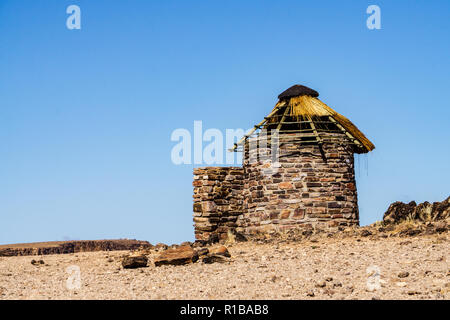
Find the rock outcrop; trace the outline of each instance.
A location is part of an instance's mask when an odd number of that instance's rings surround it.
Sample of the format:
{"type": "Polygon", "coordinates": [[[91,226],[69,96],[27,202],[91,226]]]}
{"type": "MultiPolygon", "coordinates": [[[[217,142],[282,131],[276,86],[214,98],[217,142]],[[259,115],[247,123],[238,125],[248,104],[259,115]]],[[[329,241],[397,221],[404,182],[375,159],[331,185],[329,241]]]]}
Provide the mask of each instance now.
{"type": "Polygon", "coordinates": [[[410,203],[406,204],[402,202],[396,202],[391,204],[388,209],[385,213],[383,217],[383,222],[386,224],[396,224],[404,221],[408,219],[413,220],[424,222],[428,222],[448,219],[450,216],[450,196],[447,199],[441,202],[436,202],[432,203],[426,202],[417,205],[415,201],[411,201],[410,203]]]}
{"type": "Polygon", "coordinates": [[[69,241],[34,243],[7,245],[0,245],[0,256],[18,256],[39,255],[62,254],[82,252],[103,251],[128,250],[134,250],[152,247],[150,243],[146,241],[123,239],[116,240],[91,240],[69,241]]]}

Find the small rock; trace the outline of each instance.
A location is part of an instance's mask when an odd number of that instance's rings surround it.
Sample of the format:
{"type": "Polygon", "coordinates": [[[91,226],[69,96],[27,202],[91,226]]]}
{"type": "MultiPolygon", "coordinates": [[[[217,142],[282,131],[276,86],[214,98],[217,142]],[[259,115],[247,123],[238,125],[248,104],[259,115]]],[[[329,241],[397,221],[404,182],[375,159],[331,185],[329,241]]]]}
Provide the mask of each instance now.
{"type": "Polygon", "coordinates": [[[218,247],[212,248],[209,250],[210,254],[216,255],[220,255],[226,257],[231,257],[231,255],[228,250],[225,246],[220,246],[218,247]]]}
{"type": "Polygon", "coordinates": [[[309,291],[305,294],[310,297],[314,297],[315,295],[314,291],[310,290],[312,291],[309,291]]]}
{"type": "Polygon", "coordinates": [[[202,262],[206,264],[219,263],[224,263],[230,261],[229,259],[222,255],[210,254],[204,257],[203,256],[202,262]]]}
{"type": "Polygon", "coordinates": [[[403,287],[407,286],[407,283],[405,282],[396,282],[396,285],[399,287],[403,287]]]}
{"type": "Polygon", "coordinates": [[[37,260],[39,261],[32,259],[31,262],[32,265],[43,265],[45,264],[44,260],[37,260]]]}
{"type": "Polygon", "coordinates": [[[403,271],[399,273],[398,276],[400,278],[405,278],[409,276],[409,272],[403,271]]]}
{"type": "Polygon", "coordinates": [[[324,289],[324,294],[327,294],[331,296],[335,294],[335,291],[331,289],[327,288],[328,289],[324,289]]]}
{"type": "Polygon", "coordinates": [[[306,230],[302,232],[302,235],[307,237],[312,235],[314,233],[310,230],[306,230]]]}
{"type": "Polygon", "coordinates": [[[416,295],[420,294],[420,292],[413,290],[411,290],[406,293],[409,295],[416,295]]]}
{"type": "Polygon", "coordinates": [[[325,279],[328,283],[329,282],[333,281],[333,278],[332,277],[328,277],[325,279]]]}
{"type": "Polygon", "coordinates": [[[136,268],[147,267],[148,259],[146,256],[142,255],[138,256],[134,256],[130,255],[131,256],[124,257],[122,261],[122,264],[123,268],[128,269],[136,268]]]}
{"type": "Polygon", "coordinates": [[[154,260],[155,266],[170,265],[181,265],[195,262],[198,260],[198,256],[197,252],[193,250],[190,246],[182,246],[172,249],[168,249],[164,251],[154,260]]]}
{"type": "Polygon", "coordinates": [[[365,230],[362,230],[360,234],[362,235],[360,236],[366,237],[372,235],[372,234],[369,230],[363,229],[365,230]]]}
{"type": "Polygon", "coordinates": [[[404,231],[403,231],[399,234],[401,235],[412,236],[410,237],[415,236],[421,233],[422,231],[419,229],[409,229],[404,231]]]}
{"type": "Polygon", "coordinates": [[[316,287],[318,287],[322,288],[326,287],[326,282],[324,281],[322,281],[318,283],[317,282],[316,287]]]}

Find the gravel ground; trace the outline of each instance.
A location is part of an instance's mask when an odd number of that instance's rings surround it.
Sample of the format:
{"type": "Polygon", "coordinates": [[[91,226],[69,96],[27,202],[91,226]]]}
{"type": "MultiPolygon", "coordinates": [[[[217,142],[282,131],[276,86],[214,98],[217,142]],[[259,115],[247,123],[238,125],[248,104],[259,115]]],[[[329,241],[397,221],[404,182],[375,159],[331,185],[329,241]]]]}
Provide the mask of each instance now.
{"type": "Polygon", "coordinates": [[[197,263],[183,266],[167,266],[155,267],[151,262],[149,267],[137,269],[122,269],[121,257],[129,252],[122,251],[108,252],[95,252],[58,255],[14,257],[0,257],[0,299],[449,299],[450,284],[449,253],[449,239],[448,234],[407,238],[395,238],[377,239],[361,238],[306,240],[295,243],[259,244],[251,242],[227,246],[232,256],[231,262],[210,264],[197,263]],[[43,264],[31,264],[33,260],[44,260],[43,264]],[[77,282],[77,270],[80,270],[80,281],[77,282]]]}

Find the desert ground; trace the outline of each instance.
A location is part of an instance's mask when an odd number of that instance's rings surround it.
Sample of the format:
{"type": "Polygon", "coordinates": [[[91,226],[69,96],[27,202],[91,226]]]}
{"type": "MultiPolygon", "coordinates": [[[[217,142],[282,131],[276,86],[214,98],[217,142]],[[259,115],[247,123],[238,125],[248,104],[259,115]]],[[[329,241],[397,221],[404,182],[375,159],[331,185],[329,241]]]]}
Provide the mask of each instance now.
{"type": "Polygon", "coordinates": [[[184,265],[165,265],[157,267],[151,262],[156,253],[149,254],[148,268],[124,269],[121,263],[123,257],[130,251],[104,251],[49,255],[0,257],[0,299],[446,299],[450,298],[449,238],[448,233],[408,237],[355,236],[343,238],[328,236],[314,236],[298,241],[282,241],[274,242],[254,241],[226,244],[231,256],[225,262],[208,264],[199,261],[184,265]]]}

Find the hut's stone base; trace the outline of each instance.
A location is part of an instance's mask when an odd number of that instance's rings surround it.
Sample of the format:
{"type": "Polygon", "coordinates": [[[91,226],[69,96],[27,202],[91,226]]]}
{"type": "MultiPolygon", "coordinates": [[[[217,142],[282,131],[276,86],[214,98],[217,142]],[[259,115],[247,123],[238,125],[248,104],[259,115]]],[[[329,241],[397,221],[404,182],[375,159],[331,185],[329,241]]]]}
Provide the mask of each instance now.
{"type": "Polygon", "coordinates": [[[238,232],[246,235],[274,230],[282,232],[292,228],[322,228],[355,225],[359,224],[356,186],[355,181],[353,152],[350,146],[333,143],[325,143],[320,147],[316,145],[300,145],[293,143],[280,144],[278,163],[271,163],[267,158],[261,157],[262,150],[249,151],[247,147],[244,156],[243,167],[207,167],[194,169],[194,214],[195,236],[197,240],[207,240],[214,238],[221,240],[227,239],[229,232],[238,232]]]}
{"type": "Polygon", "coordinates": [[[319,145],[302,146],[289,143],[280,146],[279,162],[275,164],[268,162],[256,161],[251,153],[246,155],[244,162],[245,174],[245,181],[243,189],[243,213],[239,217],[237,231],[249,234],[274,230],[281,231],[297,227],[313,228],[318,227],[322,228],[353,225],[359,223],[356,186],[354,172],[354,159],[352,150],[344,145],[328,144],[323,144],[321,153],[319,145]]]}

